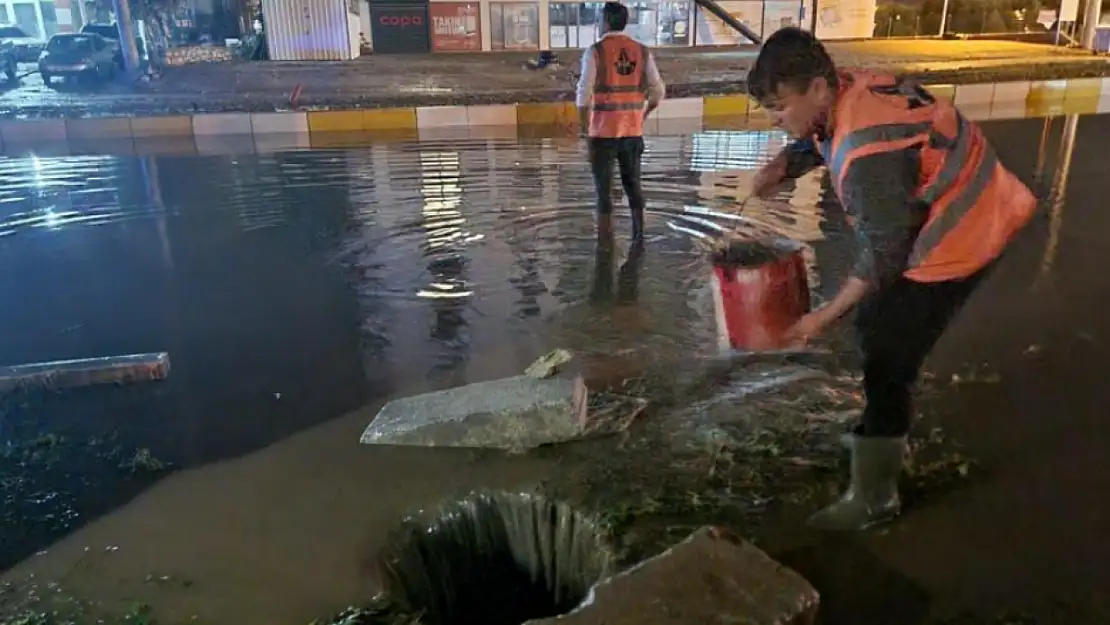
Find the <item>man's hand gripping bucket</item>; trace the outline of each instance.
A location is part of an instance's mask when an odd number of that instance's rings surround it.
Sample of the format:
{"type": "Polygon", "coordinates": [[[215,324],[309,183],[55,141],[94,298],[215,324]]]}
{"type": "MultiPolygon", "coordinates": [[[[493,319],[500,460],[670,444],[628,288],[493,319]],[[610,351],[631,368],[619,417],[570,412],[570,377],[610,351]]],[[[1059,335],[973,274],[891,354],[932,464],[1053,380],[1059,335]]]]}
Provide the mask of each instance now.
{"type": "Polygon", "coordinates": [[[718,333],[718,344],[722,353],[785,350],[789,348],[783,338],[786,331],[810,310],[810,297],[806,268],[800,244],[786,239],[763,239],[755,241],[723,238],[712,252],[712,283],[718,333]]]}

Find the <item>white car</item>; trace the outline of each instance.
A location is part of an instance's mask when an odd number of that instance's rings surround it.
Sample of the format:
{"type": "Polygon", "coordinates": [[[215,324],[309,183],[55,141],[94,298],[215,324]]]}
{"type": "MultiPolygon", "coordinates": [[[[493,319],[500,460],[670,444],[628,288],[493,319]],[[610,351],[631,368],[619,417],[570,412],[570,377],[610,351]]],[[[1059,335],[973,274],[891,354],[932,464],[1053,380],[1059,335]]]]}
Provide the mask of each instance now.
{"type": "Polygon", "coordinates": [[[7,41],[12,44],[17,62],[32,62],[36,60],[47,42],[39,37],[29,35],[20,27],[13,25],[0,26],[0,40],[7,41]]]}

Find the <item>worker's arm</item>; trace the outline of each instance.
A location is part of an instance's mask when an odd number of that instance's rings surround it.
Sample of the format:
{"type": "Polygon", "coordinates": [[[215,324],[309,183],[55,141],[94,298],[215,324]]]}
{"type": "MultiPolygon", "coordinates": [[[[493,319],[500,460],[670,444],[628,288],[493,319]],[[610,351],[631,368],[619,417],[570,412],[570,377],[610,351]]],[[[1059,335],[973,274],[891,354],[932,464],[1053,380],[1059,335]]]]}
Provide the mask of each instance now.
{"type": "Polygon", "coordinates": [[[868,293],[896,281],[905,270],[911,250],[927,210],[915,199],[920,156],[915,148],[905,150],[875,154],[858,158],[851,162],[842,182],[841,201],[847,212],[855,217],[854,229],[857,241],[857,255],[852,274],[829,303],[806,315],[787,331],[785,338],[791,343],[802,345],[820,334],[837,320],[853,310],[868,293]]]}
{"type": "Polygon", "coordinates": [[[647,51],[645,69],[645,76],[647,83],[647,89],[646,93],[647,105],[644,111],[645,118],[658,108],[665,96],[666,87],[659,72],[654,56],[650,51],[647,51]]]}
{"type": "Polygon", "coordinates": [[[767,195],[779,184],[787,179],[797,178],[822,165],[824,161],[813,138],[805,138],[794,141],[787,146],[771,161],[757,172],[752,184],[752,194],[761,197],[767,195]]]}
{"type": "Polygon", "coordinates": [[[576,101],[580,132],[584,133],[589,129],[591,103],[592,104],[597,73],[596,55],[592,46],[583,51],[579,81],[577,86],[576,101]]]}
{"type": "Polygon", "coordinates": [[[853,160],[843,178],[841,189],[841,200],[847,212],[855,218],[854,229],[857,247],[855,264],[851,276],[827,307],[829,316],[836,319],[851,311],[867,293],[874,289],[885,287],[898,280],[905,271],[915,240],[928,211],[915,196],[919,171],[919,152],[914,147],[902,150],[868,155],[853,160]]]}

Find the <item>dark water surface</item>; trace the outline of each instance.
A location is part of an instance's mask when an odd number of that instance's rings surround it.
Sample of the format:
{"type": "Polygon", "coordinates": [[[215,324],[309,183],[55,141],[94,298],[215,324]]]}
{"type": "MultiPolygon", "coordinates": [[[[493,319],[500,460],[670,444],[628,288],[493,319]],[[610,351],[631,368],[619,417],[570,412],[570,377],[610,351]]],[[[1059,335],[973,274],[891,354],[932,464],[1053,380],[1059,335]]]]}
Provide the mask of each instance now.
{"type": "MultiPolygon", "coordinates": [[[[0,550],[0,566],[7,567],[144,490],[159,473],[129,460],[146,449],[160,463],[186,468],[236,457],[384,397],[516,373],[550,348],[569,347],[597,369],[716,347],[702,240],[728,227],[782,234],[806,243],[816,291],[829,292],[850,262],[850,248],[819,176],[810,175],[769,203],[749,202],[743,219],[724,212],[744,194],[753,169],[783,145],[784,137],[772,132],[715,132],[648,139],[644,183],[650,209],[646,255],[625,268],[625,289],[613,285],[628,246],[620,238],[615,258],[598,257],[594,242],[590,176],[578,141],[398,143],[359,149],[209,157],[30,157],[0,159],[0,365],[166,350],[174,363],[169,381],[124,389],[92,389],[12,406],[0,423],[10,448],[0,465],[23,481],[5,485],[9,499],[0,550]],[[42,455],[35,446],[60,450],[36,478],[42,455]],[[98,451],[70,453],[74,441],[98,451]],[[639,305],[612,305],[622,295],[639,305]]],[[[1110,575],[1101,571],[1110,554],[1101,537],[1110,509],[1101,496],[1110,486],[1110,473],[1101,470],[1110,439],[1102,402],[1110,397],[1102,375],[1110,366],[1110,323],[1103,307],[1110,290],[1103,268],[1110,259],[1104,156],[1110,117],[1093,117],[1067,123],[1062,119],[987,123],[986,130],[1007,163],[1052,200],[937,350],[935,362],[942,372],[984,362],[1000,383],[950,392],[951,427],[997,471],[954,501],[917,513],[886,534],[868,538],[884,560],[946,596],[1000,605],[1025,592],[1087,594],[1096,602],[1110,575]],[[927,553],[941,540],[959,544],[943,562],[927,553]]],[[[276,460],[259,474],[249,498],[228,484],[238,478],[179,476],[185,490],[210,490],[214,506],[273,506],[276,515],[289,515],[298,502],[274,503],[288,491],[326,482],[341,466],[285,476],[276,460]]],[[[453,470],[398,451],[382,451],[374,474],[366,474],[368,498],[419,487],[420,477],[453,470]]],[[[312,453],[347,455],[361,425],[351,422],[320,434],[312,453]]],[[[226,514],[211,543],[193,547],[216,550],[261,531],[253,525],[228,528],[226,514]]],[[[270,609],[260,597],[257,610],[214,603],[213,611],[258,616],[270,609]]],[[[218,555],[197,555],[197,576],[218,555]]],[[[175,504],[168,495],[150,494],[164,511],[175,504]]],[[[138,517],[119,523],[149,532],[138,517]]],[[[137,558],[136,575],[157,565],[137,558]]],[[[468,478],[481,483],[498,480],[478,472],[468,478]]],[[[111,517],[89,531],[107,533],[111,517]]],[[[327,532],[310,522],[303,532],[327,532]]]]}

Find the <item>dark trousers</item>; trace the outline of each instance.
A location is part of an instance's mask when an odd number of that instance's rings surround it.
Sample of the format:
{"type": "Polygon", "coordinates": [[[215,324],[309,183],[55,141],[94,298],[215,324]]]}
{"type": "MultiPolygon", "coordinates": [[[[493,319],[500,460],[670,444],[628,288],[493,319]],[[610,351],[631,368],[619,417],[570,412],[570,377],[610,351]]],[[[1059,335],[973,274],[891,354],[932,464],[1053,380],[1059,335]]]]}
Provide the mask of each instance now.
{"type": "Polygon", "coordinates": [[[590,138],[589,143],[589,158],[595,185],[598,216],[607,216],[613,213],[612,184],[615,162],[619,168],[621,182],[631,210],[634,235],[642,234],[643,217],[645,205],[641,184],[641,167],[644,148],[643,137],[625,137],[621,138],[590,138]]]}
{"type": "Polygon", "coordinates": [[[913,419],[912,392],[925,359],[952,319],[961,308],[988,271],[985,269],[964,280],[933,283],[917,282],[903,278],[870,294],[860,305],[856,321],[856,330],[864,360],[864,390],[866,401],[861,426],[856,432],[865,436],[894,437],[907,435],[913,419]]]}

